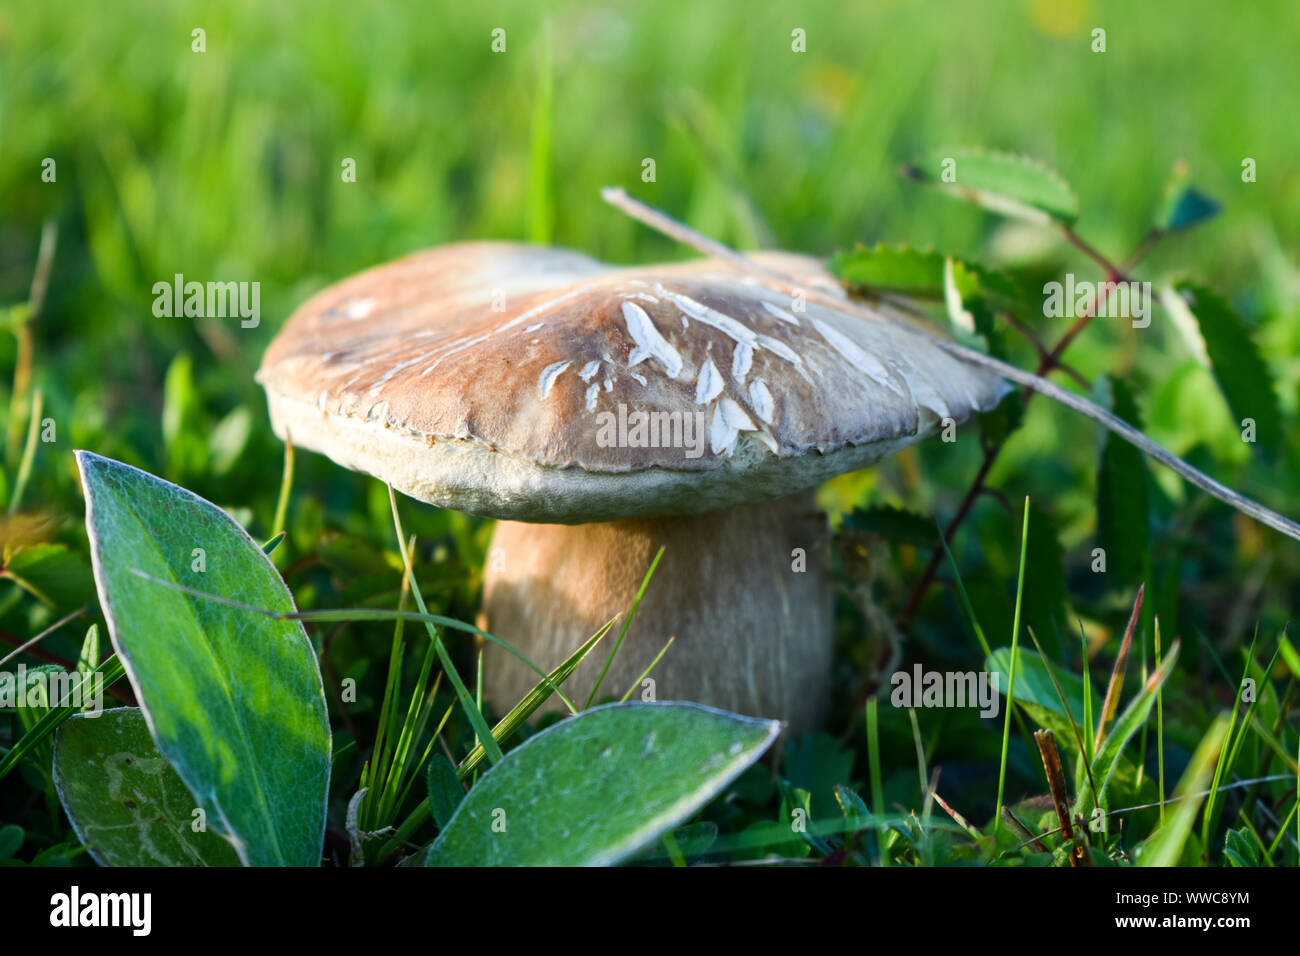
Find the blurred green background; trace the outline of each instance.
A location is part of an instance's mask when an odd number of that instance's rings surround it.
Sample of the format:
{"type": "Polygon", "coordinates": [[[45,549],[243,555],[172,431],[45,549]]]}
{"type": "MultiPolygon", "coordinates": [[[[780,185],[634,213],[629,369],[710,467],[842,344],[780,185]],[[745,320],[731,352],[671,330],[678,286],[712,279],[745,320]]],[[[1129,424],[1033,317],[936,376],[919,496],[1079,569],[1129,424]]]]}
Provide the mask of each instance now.
{"type": "MultiPolygon", "coordinates": [[[[51,515],[63,540],[79,543],[80,504],[70,450],[80,446],[147,467],[231,508],[257,530],[268,531],[282,463],[253,374],[265,345],[294,307],[324,285],[370,265],[440,242],[493,237],[554,242],[619,262],[650,262],[687,253],[602,204],[598,188],[616,184],[727,242],[827,254],[860,241],[908,241],[1043,275],[1068,269],[1095,280],[1095,268],[1053,234],[1005,221],[901,180],[901,163],[945,144],[1024,151],[1058,168],[1081,196],[1080,233],[1117,260],[1128,255],[1151,223],[1172,164],[1185,159],[1198,186],[1225,205],[1222,216],[1193,233],[1168,238],[1139,270],[1140,279],[1192,274],[1221,289],[1245,316],[1276,380],[1289,438],[1284,453],[1266,461],[1242,444],[1223,399],[1162,315],[1140,338],[1121,324],[1096,323],[1067,357],[1088,379],[1109,371],[1129,380],[1150,433],[1230,483],[1291,515],[1300,512],[1294,432],[1300,369],[1296,244],[1300,215],[1300,126],[1295,121],[1300,7],[1293,2],[1140,4],[1073,0],[972,3],[603,3],[359,4],[345,0],[221,4],[44,0],[0,5],[0,303],[25,299],[44,221],[59,225],[48,300],[34,327],[33,379],[59,429],[57,444],[39,446],[24,506],[51,515]],[[263,324],[153,317],[151,286],[180,272],[188,278],[260,282],[263,324]],[[1242,158],[1257,161],[1257,183],[1241,182],[1242,158]],[[807,53],[792,53],[792,29],[806,30],[807,53]],[[206,53],[191,52],[193,28],[206,30],[206,53]],[[1106,29],[1106,53],[1090,50],[1095,27],[1106,29]],[[57,161],[57,181],[41,181],[44,158],[57,161]],[[506,30],[506,52],[491,51],[493,29],[506,30]],[[656,182],[641,181],[643,159],[656,160],[656,182]],[[356,160],[356,183],[341,179],[344,159],[356,160]]],[[[1179,519],[1180,485],[1155,474],[1170,502],[1154,511],[1153,571],[1185,625],[1231,641],[1262,619],[1286,620],[1298,563],[1293,549],[1215,506],[1179,519]]],[[[1040,400],[992,475],[1008,503],[1030,492],[1059,537],[1072,600],[1094,620],[1122,612],[1132,593],[1107,599],[1085,573],[1095,527],[1096,429],[1040,400]]],[[[949,516],[980,460],[975,442],[922,450],[827,491],[829,507],[888,501],[949,516]]],[[[311,455],[300,455],[291,547],[308,554],[321,528],[344,528],[381,542],[390,534],[377,486],[311,455]]],[[[990,498],[957,543],[996,628],[1014,575],[1019,518],[990,498]]],[[[925,558],[903,548],[884,575],[884,607],[896,613],[925,558]]],[[[942,609],[928,620],[935,646],[964,640],[954,619],[942,609]]],[[[484,538],[476,523],[449,518],[471,554],[484,538]]],[[[0,336],[5,409],[16,345],[0,336]]],[[[1054,341],[1064,320],[1036,318],[1041,335],[1054,341]]],[[[6,603],[6,617],[49,613],[6,603]]]]}

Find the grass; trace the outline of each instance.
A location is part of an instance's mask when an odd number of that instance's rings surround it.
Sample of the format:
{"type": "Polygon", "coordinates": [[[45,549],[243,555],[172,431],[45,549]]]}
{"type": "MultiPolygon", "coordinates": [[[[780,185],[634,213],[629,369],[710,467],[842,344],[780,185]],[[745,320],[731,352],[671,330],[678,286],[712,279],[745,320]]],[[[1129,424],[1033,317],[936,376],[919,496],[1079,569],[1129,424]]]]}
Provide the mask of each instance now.
{"type": "MultiPolygon", "coordinates": [[[[1171,9],[1114,2],[809,5],[668,2],[644,9],[563,3],[544,16],[533,3],[395,8],[379,19],[342,0],[209,6],[124,0],[109,12],[55,0],[0,9],[0,408],[5,408],[0,641],[13,648],[85,605],[85,616],[39,644],[48,661],[74,663],[95,607],[71,448],[86,447],[164,475],[221,504],[271,547],[330,673],[356,678],[355,700],[330,693],[336,755],[330,825],[338,836],[358,785],[373,785],[359,824],[397,830],[368,854],[372,863],[430,832],[421,769],[446,746],[465,779],[545,723],[526,702],[482,700],[466,680],[483,637],[446,624],[475,619],[491,524],[466,515],[410,505],[395,539],[396,505],[382,485],[276,441],[252,372],[283,317],[329,282],[416,249],[468,238],[530,239],[569,246],[615,262],[649,262],[686,253],[603,205],[599,188],[618,185],[727,243],[827,253],[863,242],[906,242],[985,260],[1033,287],[1066,271],[1101,278],[1081,248],[903,182],[898,167],[936,148],[974,144],[1034,154],[1062,171],[1081,199],[1079,234],[1117,260],[1141,245],[1176,160],[1225,211],[1195,232],[1162,239],[1141,269],[1154,282],[1189,272],[1220,290],[1243,317],[1274,382],[1285,438],[1271,457],[1242,444],[1234,414],[1175,328],[1160,320],[1141,337],[1117,323],[1093,323],[1065,358],[1083,378],[1121,377],[1135,394],[1145,431],[1207,471],[1286,513],[1300,497],[1300,311],[1295,253],[1300,235],[1300,127],[1281,121],[1300,10],[1281,0],[1232,11],[1202,0],[1171,9]],[[261,282],[261,325],[155,317],[151,288],[175,275],[261,282]],[[425,624],[430,642],[417,667],[403,668],[404,619],[425,624]],[[1087,49],[1093,25],[1107,29],[1107,53],[1087,49]],[[807,30],[808,54],[790,52],[792,28],[807,30]],[[206,29],[207,53],[190,52],[193,28],[206,29]],[[1241,182],[1242,158],[1257,160],[1257,181],[1241,182]],[[494,28],[506,29],[507,52],[491,52],[494,28]],[[46,157],[58,164],[55,182],[40,179],[46,157]],[[408,593],[418,609],[393,622],[408,593]]],[[[1053,728],[1075,800],[1104,756],[1103,810],[1126,825],[1085,836],[1096,862],[1230,863],[1230,832],[1277,865],[1297,865],[1295,667],[1285,640],[1242,661],[1258,697],[1246,703],[1226,662],[1294,617],[1300,550],[1154,469],[1142,469],[1150,544],[1130,578],[1091,571],[1098,526],[1098,441],[1092,425],[1039,400],[1008,441],[907,630],[902,667],[978,671],[993,651],[987,637],[1010,634],[1013,673],[1025,627],[1063,688],[1082,679],[1081,708],[1034,706],[1006,687],[1002,731],[968,711],[892,708],[886,675],[873,673],[878,621],[898,617],[932,552],[912,542],[871,537],[872,579],[841,561],[839,590],[867,589],[879,616],[843,599],[837,607],[836,689],[825,732],[787,743],[782,761],[749,771],[696,822],[717,825],[713,844],[669,835],[672,861],[821,860],[875,865],[1039,862],[1058,861],[1057,818],[1031,799],[1048,792],[1031,730],[1053,728]],[[786,786],[807,793],[819,841],[795,840],[779,816],[786,786]],[[1172,658],[1176,637],[1185,648],[1120,747],[1106,749],[1126,710],[1172,658]],[[1114,666],[1139,585],[1147,603],[1130,636],[1148,681],[1114,666]],[[1093,714],[1092,671],[1107,666],[1117,675],[1103,711],[1093,714]],[[944,805],[981,836],[928,811],[942,770],[944,805]],[[1033,528],[1010,503],[1034,496],[1033,528]],[[850,823],[847,792],[868,794],[850,823]],[[861,685],[882,691],[857,706],[861,685]]],[[[982,458],[974,426],[955,444],[930,443],[821,489],[840,545],[854,509],[891,504],[948,524],[982,458]]],[[[0,823],[22,827],[21,860],[79,858],[67,820],[50,820],[44,794],[18,769],[24,726],[0,712],[0,823]]],[[[1009,358],[1030,368],[1039,356],[1008,329],[1009,358]]],[[[1049,341],[1065,330],[1041,316],[1031,329],[1049,341]]],[[[630,607],[610,654],[634,631],[630,607]]]]}

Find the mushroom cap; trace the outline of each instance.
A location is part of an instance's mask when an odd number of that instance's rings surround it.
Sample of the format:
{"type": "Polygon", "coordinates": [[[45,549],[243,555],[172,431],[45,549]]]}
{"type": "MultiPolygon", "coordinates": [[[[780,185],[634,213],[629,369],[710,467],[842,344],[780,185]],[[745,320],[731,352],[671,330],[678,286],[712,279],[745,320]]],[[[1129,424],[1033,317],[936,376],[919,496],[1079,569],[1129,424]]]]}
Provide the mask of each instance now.
{"type": "Polygon", "coordinates": [[[997,404],[1008,388],[999,377],[953,358],[904,321],[868,318],[836,307],[844,292],[815,259],[787,253],[755,253],[753,260],[798,282],[798,287],[712,259],[641,267],[613,267],[576,252],[521,244],[473,242],[434,248],[361,273],[323,290],[295,312],[270,346],[259,371],[276,434],[350,468],[375,475],[411,497],[474,514],[533,522],[578,523],[644,515],[692,514],[790,494],[881,459],[937,430],[944,418],[962,421],[997,404]]]}

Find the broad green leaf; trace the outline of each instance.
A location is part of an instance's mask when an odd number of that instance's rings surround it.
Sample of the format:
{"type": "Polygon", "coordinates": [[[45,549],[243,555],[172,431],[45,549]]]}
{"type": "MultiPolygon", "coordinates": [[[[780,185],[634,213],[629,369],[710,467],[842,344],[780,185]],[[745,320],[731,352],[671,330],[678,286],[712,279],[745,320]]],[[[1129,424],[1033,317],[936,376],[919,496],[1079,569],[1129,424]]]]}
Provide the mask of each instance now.
{"type": "Polygon", "coordinates": [[[83,555],[72,551],[62,544],[46,543],[23,548],[12,553],[0,574],[13,580],[21,587],[43,602],[55,608],[74,608],[89,601],[94,594],[94,584],[90,567],[83,555]]]}
{"type": "MultiPolygon", "coordinates": [[[[1038,707],[1064,718],[1065,714],[1057,691],[1045,666],[1032,647],[1027,651],[1023,647],[1018,650],[1014,698],[1017,702],[1038,707]]],[[[1055,666],[1054,671],[1074,721],[1082,727],[1084,693],[1082,677],[1055,666]]],[[[998,675],[999,693],[1006,695],[1010,674],[1010,647],[996,648],[986,660],[985,668],[989,673],[998,675]]],[[[1066,724],[1067,732],[1064,738],[1056,727],[1050,728],[1057,732],[1058,742],[1074,747],[1074,739],[1066,724]]],[[[1101,705],[1101,699],[1093,692],[1093,710],[1098,711],[1101,705]]]]}
{"type": "Polygon", "coordinates": [[[207,812],[209,826],[223,830],[247,865],[318,866],[322,847],[330,756],[330,739],[322,682],[314,651],[300,622],[275,619],[187,594],[146,579],[141,574],[284,614],[295,610],[291,596],[264,552],[224,511],[185,490],[132,467],[82,451],[76,453],[87,501],[86,521],[100,599],[114,647],[125,666],[157,746],[207,812]]]}
{"type": "MultiPolygon", "coordinates": [[[[1149,551],[1148,529],[1149,513],[1146,464],[1142,452],[1107,430],[1102,440],[1097,486],[1097,543],[1104,551],[1106,581],[1116,588],[1131,588],[1145,580],[1149,551]]],[[[1142,426],[1136,402],[1131,391],[1123,381],[1102,376],[1098,380],[1097,389],[1110,391],[1109,402],[1104,394],[1098,396],[1116,415],[1141,431],[1142,426]]]]}
{"type": "Polygon", "coordinates": [[[427,775],[428,794],[433,818],[440,830],[446,827],[465,795],[456,770],[445,754],[437,753],[430,759],[427,775]]]}
{"type": "Polygon", "coordinates": [[[1175,167],[1164,189],[1161,206],[1156,219],[1156,229],[1167,232],[1187,228],[1214,217],[1222,210],[1220,204],[1191,185],[1189,169],[1185,163],[1179,162],[1175,167]]]}
{"type": "Polygon", "coordinates": [[[779,722],[748,718],[689,703],[630,703],[599,706],[562,721],[529,739],[487,772],[465,798],[452,820],[425,855],[425,864],[443,866],[540,865],[614,865],[688,818],[763,754],[779,733],[779,722]]]}
{"type": "Polygon", "coordinates": [[[20,826],[10,824],[0,827],[0,863],[13,859],[21,848],[24,841],[24,832],[20,826]]]}
{"type": "Polygon", "coordinates": [[[1175,324],[1200,362],[1210,368],[1233,414],[1235,427],[1245,431],[1247,418],[1254,423],[1254,441],[1268,453],[1276,452],[1281,442],[1281,415],[1272,377],[1245,323],[1221,296],[1204,286],[1183,281],[1172,290],[1164,290],[1162,300],[1175,324]]]}
{"type": "Polygon", "coordinates": [[[937,547],[939,543],[938,530],[933,519],[907,510],[886,505],[877,505],[867,508],[856,508],[843,519],[842,529],[848,531],[861,531],[876,534],[890,542],[920,547],[937,547]]]}
{"type": "Polygon", "coordinates": [[[96,716],[75,716],[64,723],[56,733],[53,765],[56,788],[77,836],[97,862],[106,866],[239,866],[240,860],[233,846],[206,823],[192,794],[156,748],[141,710],[134,707],[107,710],[96,716]]]}
{"type": "Polygon", "coordinates": [[[1045,225],[1054,221],[1071,225],[1078,217],[1078,199],[1061,176],[1039,161],[1020,155],[974,149],[935,151],[904,170],[907,175],[953,196],[1005,215],[1045,225]]]}
{"type": "MultiPolygon", "coordinates": [[[[1146,721],[1155,702],[1157,694],[1173,670],[1179,655],[1179,643],[1175,641],[1162,661],[1159,669],[1152,672],[1141,689],[1115,722],[1092,763],[1092,776],[1098,791],[1098,798],[1104,800],[1108,783],[1120,759],[1124,748],[1146,721]]],[[[1076,799],[1075,816],[1088,817],[1094,807],[1091,791],[1083,788],[1076,799]]]]}
{"type": "Polygon", "coordinates": [[[921,250],[905,245],[890,246],[881,243],[871,247],[860,246],[849,252],[837,253],[831,260],[829,266],[831,272],[850,285],[906,295],[916,298],[939,300],[943,296],[942,282],[945,256],[931,249],[921,250]]]}

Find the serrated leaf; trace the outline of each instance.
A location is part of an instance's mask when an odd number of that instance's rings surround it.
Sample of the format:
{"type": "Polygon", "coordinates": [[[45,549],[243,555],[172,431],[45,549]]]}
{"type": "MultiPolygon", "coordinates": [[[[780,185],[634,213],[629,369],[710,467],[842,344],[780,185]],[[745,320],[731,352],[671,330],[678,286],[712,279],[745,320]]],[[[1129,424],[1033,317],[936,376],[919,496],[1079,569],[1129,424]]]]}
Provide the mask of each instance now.
{"type": "Polygon", "coordinates": [[[124,464],[82,451],[76,454],[87,501],[86,522],[99,594],[112,642],[127,671],[156,744],[207,812],[209,826],[223,831],[249,865],[318,865],[322,847],[330,758],[330,739],[322,682],[314,651],[300,623],[270,618],[189,595],[146,579],[142,574],[276,612],[294,612],[293,599],[269,560],[247,533],[222,510],[186,490],[124,464]],[[203,571],[198,569],[196,549],[201,549],[203,571]]]}
{"type": "Polygon", "coordinates": [[[1224,856],[1233,867],[1259,867],[1261,863],[1259,850],[1247,828],[1229,829],[1225,836],[1224,856]]]}
{"type": "Polygon", "coordinates": [[[483,775],[421,861],[430,866],[547,865],[615,865],[691,816],[767,750],[780,730],[778,722],[745,717],[689,703],[630,703],[598,706],[562,721],[530,738],[483,775]]]}
{"type": "Polygon", "coordinates": [[[939,543],[938,532],[933,519],[911,511],[887,505],[877,505],[867,508],[856,508],[843,519],[842,527],[846,530],[874,533],[890,542],[918,547],[937,547],[939,543]]]}
{"type": "Polygon", "coordinates": [[[1161,295],[1163,303],[1198,360],[1211,369],[1239,427],[1246,418],[1254,421],[1256,442],[1268,453],[1276,452],[1281,442],[1281,415],[1271,375],[1245,323],[1222,297],[1207,287],[1184,281],[1161,295]]]}
{"type": "MultiPolygon", "coordinates": [[[[872,247],[860,246],[851,251],[838,253],[832,258],[829,267],[831,272],[850,285],[922,299],[940,301],[944,296],[944,273],[946,256],[932,249],[916,249],[906,245],[888,245],[880,243],[872,247]]],[[[1024,301],[1025,294],[1016,281],[1007,274],[964,260],[956,260],[981,294],[1003,303],[1019,303],[1024,301]]]]}
{"type": "MultiPolygon", "coordinates": [[[[1107,582],[1114,588],[1128,588],[1142,583],[1148,562],[1149,544],[1149,508],[1146,465],[1142,453],[1107,430],[1102,440],[1097,487],[1097,542],[1105,554],[1107,582]]],[[[1121,379],[1098,378],[1098,389],[1109,391],[1109,402],[1104,394],[1097,397],[1119,417],[1141,431],[1142,425],[1136,402],[1130,389],[1121,379]]]]}
{"type": "Polygon", "coordinates": [[[1156,219],[1156,228],[1167,232],[1187,228],[1214,217],[1222,210],[1220,204],[1191,185],[1187,164],[1180,162],[1175,167],[1164,189],[1161,206],[1156,219]]]}
{"type": "Polygon", "coordinates": [[[1062,177],[1043,163],[1021,155],[975,149],[958,149],[934,152],[904,169],[909,177],[933,186],[950,195],[1002,214],[1043,225],[1054,221],[1071,225],[1078,217],[1078,199],[1062,177]],[[944,181],[950,169],[953,181],[944,181]]]}
{"type": "Polygon", "coordinates": [[[83,555],[73,552],[63,544],[47,543],[22,548],[13,552],[1,573],[43,602],[55,608],[74,608],[89,601],[94,592],[94,584],[90,566],[83,555]]]}
{"type": "Polygon", "coordinates": [[[233,846],[207,825],[195,831],[197,802],[176,772],[157,750],[142,713],[136,708],[120,708],[71,718],[60,727],[55,738],[53,769],[58,794],[76,834],[95,860],[105,866],[239,866],[240,860],[233,846]]]}
{"type": "Polygon", "coordinates": [[[904,245],[891,246],[881,243],[871,247],[860,246],[849,252],[837,253],[830,261],[830,271],[848,284],[925,299],[938,299],[942,297],[942,275],[945,256],[931,249],[923,250],[904,245]]]}

